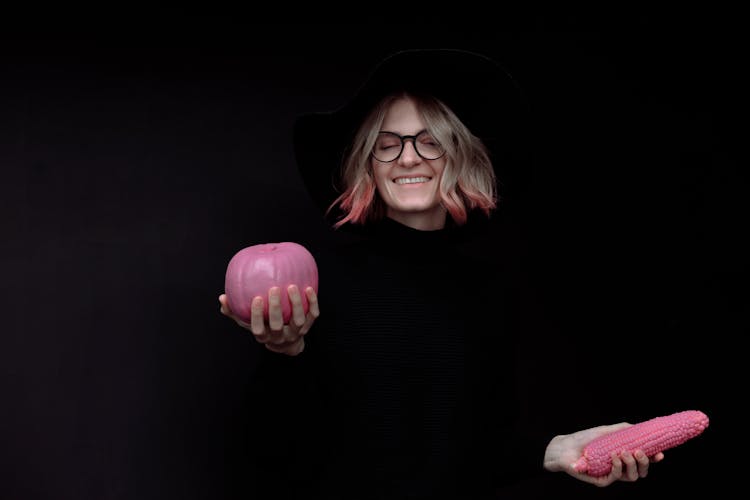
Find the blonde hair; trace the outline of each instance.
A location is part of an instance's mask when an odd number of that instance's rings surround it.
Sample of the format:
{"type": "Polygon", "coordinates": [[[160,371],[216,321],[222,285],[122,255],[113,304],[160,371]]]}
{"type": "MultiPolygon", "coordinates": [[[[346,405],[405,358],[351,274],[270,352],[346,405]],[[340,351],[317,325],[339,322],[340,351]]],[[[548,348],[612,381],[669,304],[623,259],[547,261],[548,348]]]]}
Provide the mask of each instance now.
{"type": "Polygon", "coordinates": [[[342,162],[340,179],[343,191],[328,208],[328,213],[337,206],[344,214],[334,225],[335,229],[346,223],[360,224],[381,219],[385,214],[385,204],[378,195],[371,165],[371,153],[387,111],[393,102],[402,98],[414,99],[421,118],[432,135],[445,147],[447,160],[440,182],[439,191],[442,203],[456,224],[461,225],[466,224],[470,210],[478,209],[488,216],[497,204],[497,190],[495,172],[486,147],[479,138],[473,135],[450,108],[436,98],[408,93],[398,93],[387,96],[378,103],[362,122],[342,162]]]}

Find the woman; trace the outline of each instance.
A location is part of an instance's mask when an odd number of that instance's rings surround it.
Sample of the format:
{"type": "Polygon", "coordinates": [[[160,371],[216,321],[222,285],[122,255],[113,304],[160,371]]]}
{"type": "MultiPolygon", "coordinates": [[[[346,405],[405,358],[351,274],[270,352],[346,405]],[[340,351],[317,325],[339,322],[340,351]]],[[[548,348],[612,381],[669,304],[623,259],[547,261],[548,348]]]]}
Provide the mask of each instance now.
{"type": "Polygon", "coordinates": [[[300,171],[310,192],[335,228],[314,251],[320,269],[322,305],[311,288],[300,291],[294,283],[288,290],[294,313],[289,325],[282,322],[278,288],[268,291],[270,320],[263,322],[263,296],[252,300],[253,321],[246,324],[231,314],[224,295],[220,296],[221,311],[249,331],[264,348],[255,388],[262,415],[255,455],[264,497],[363,498],[492,498],[503,486],[544,471],[563,471],[580,480],[601,486],[646,477],[650,463],[664,457],[624,453],[613,458],[612,473],[597,479],[571,469],[588,440],[630,424],[603,426],[551,438],[521,424],[525,393],[518,387],[519,340],[540,333],[535,314],[526,314],[530,306],[510,252],[488,255],[481,251],[490,218],[498,206],[497,179],[523,156],[524,109],[517,85],[497,63],[480,55],[459,50],[415,50],[396,53],[379,65],[352,101],[338,111],[302,116],[295,125],[295,150],[300,171]],[[310,304],[308,315],[302,311],[300,293],[305,293],[310,304]]]}

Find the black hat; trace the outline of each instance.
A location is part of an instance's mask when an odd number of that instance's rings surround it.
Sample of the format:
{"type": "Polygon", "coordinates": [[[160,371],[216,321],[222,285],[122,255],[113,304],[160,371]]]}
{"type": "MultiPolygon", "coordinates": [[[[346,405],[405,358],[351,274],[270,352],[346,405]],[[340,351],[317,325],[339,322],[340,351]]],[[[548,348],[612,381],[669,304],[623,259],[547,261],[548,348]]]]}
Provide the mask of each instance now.
{"type": "Polygon", "coordinates": [[[377,65],[364,84],[349,102],[334,111],[305,114],[298,117],[294,124],[294,147],[297,164],[305,184],[314,202],[325,211],[340,193],[337,184],[343,157],[362,121],[374,106],[385,96],[400,91],[431,95],[445,103],[472,132],[482,140],[488,148],[499,179],[504,180],[508,164],[513,164],[527,149],[526,125],[528,113],[521,89],[515,80],[498,62],[478,53],[456,49],[412,49],[398,52],[389,56],[377,65]]]}

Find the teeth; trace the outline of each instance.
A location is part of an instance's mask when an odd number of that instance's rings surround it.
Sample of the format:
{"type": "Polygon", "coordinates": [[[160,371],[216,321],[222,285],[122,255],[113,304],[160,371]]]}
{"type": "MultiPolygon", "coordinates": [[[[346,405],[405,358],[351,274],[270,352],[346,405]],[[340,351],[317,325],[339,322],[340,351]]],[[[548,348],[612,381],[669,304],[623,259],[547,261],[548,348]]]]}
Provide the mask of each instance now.
{"type": "Polygon", "coordinates": [[[430,180],[430,178],[428,177],[414,177],[412,178],[401,178],[395,179],[394,183],[401,184],[406,184],[415,183],[426,182],[430,180]]]}

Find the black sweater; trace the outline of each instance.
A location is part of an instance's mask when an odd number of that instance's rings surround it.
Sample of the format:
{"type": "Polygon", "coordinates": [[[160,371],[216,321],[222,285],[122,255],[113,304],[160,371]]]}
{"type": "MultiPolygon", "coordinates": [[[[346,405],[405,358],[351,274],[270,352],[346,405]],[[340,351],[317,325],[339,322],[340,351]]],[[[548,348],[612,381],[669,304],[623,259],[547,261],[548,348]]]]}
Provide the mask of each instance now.
{"type": "Polygon", "coordinates": [[[306,338],[305,352],[295,357],[272,353],[260,347],[259,365],[253,385],[252,436],[249,447],[253,463],[257,498],[386,499],[460,499],[489,498],[501,485],[541,471],[544,446],[551,436],[535,436],[521,425],[525,404],[517,385],[518,339],[539,334],[513,260],[504,252],[487,251],[483,240],[467,230],[418,231],[388,219],[362,231],[337,231],[313,251],[320,271],[319,299],[321,314],[306,338]]]}

